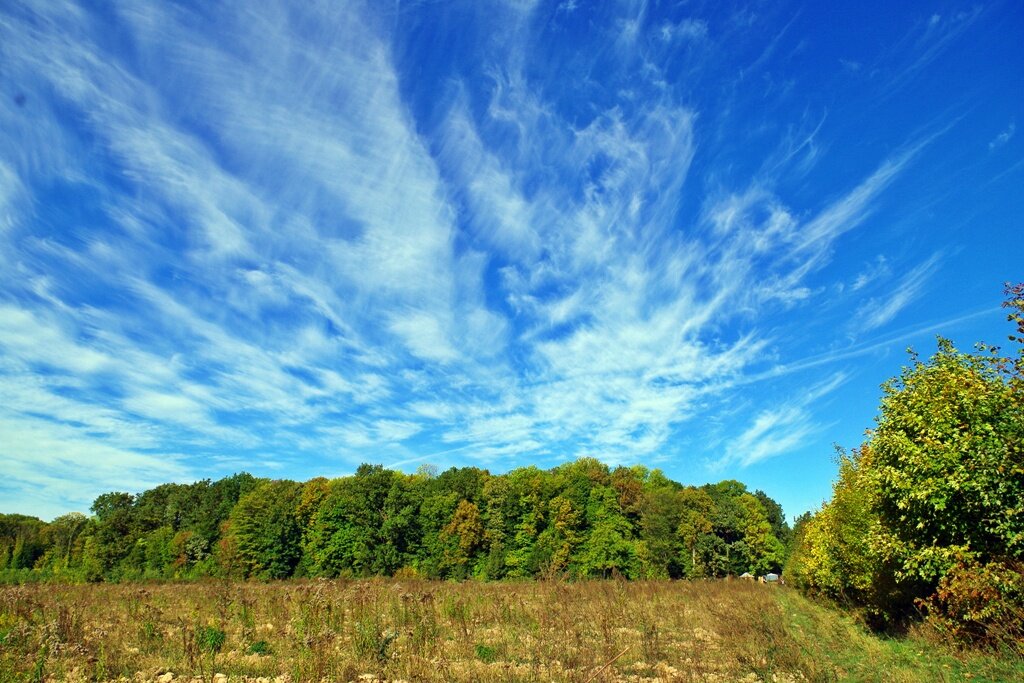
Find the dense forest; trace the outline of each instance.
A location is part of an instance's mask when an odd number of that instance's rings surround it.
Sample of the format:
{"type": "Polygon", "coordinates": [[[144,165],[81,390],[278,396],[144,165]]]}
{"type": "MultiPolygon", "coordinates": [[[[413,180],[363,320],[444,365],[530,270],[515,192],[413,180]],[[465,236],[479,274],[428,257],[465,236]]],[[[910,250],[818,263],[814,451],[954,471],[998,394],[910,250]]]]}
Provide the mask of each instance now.
{"type": "Polygon", "coordinates": [[[585,458],[545,471],[531,466],[495,476],[479,468],[453,468],[439,474],[426,466],[411,475],[364,463],[353,476],[304,482],[259,479],[246,474],[191,484],[165,484],[136,495],[115,492],[98,496],[92,507],[93,517],[70,513],[48,523],[21,515],[0,515],[0,567],[8,580],[50,579],[76,581],[188,578],[207,576],[268,578],[394,575],[440,578],[575,577],[682,578],[781,570],[790,533],[780,506],[762,491],[750,492],[736,480],[698,487],[683,486],[644,466],[610,468],[595,459],[585,458]]]}

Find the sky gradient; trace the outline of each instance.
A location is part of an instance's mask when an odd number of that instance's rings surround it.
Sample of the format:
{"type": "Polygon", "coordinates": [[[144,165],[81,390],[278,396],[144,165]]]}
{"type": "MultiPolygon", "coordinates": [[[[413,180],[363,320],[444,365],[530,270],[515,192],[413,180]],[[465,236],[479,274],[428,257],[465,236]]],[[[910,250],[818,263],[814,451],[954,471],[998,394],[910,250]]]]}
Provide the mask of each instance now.
{"type": "Polygon", "coordinates": [[[0,511],[52,516],[87,508],[96,494],[245,472],[295,480],[349,474],[363,461],[411,471],[423,464],[481,466],[496,472],[593,455],[611,464],[645,464],[692,485],[734,477],[777,498],[790,515],[815,507],[830,494],[834,443],[856,447],[877,411],[880,383],[900,370],[908,345],[930,354],[937,332],[968,348],[975,341],[1003,342],[1010,329],[999,309],[1003,281],[1024,279],[1019,238],[1024,214],[1024,111],[1024,13],[1016,3],[813,3],[525,2],[52,2],[0,4],[0,457],[0,511]]]}

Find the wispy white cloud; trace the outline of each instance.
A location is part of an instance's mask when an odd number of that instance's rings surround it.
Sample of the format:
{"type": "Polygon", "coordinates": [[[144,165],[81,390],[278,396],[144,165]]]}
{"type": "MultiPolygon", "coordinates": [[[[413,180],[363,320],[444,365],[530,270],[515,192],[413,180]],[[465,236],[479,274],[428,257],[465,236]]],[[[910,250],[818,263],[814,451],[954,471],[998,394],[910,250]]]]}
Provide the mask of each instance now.
{"type": "Polygon", "coordinates": [[[913,159],[925,143],[921,142],[913,145],[907,149],[885,160],[875,171],[852,190],[833,202],[805,225],[801,231],[801,250],[820,257],[823,245],[829,245],[838,237],[861,224],[871,213],[874,208],[873,200],[897,178],[901,172],[913,159]]]}
{"type": "Polygon", "coordinates": [[[675,23],[669,22],[662,24],[659,33],[659,37],[663,40],[667,41],[682,40],[690,40],[695,41],[703,39],[708,36],[708,26],[707,22],[701,19],[688,18],[675,23]]]}
{"type": "Polygon", "coordinates": [[[112,364],[112,359],[107,355],[87,345],[79,344],[60,328],[58,321],[42,319],[34,313],[11,305],[0,305],[0,344],[10,356],[19,358],[28,364],[59,368],[65,371],[80,375],[98,372],[112,364]]]}
{"type": "MultiPolygon", "coordinates": [[[[486,149],[475,126],[470,121],[466,101],[461,97],[456,100],[443,132],[439,159],[454,176],[454,184],[465,189],[465,203],[468,211],[467,224],[472,227],[476,239],[480,245],[494,251],[503,252],[518,261],[533,261],[539,253],[541,220],[535,213],[535,206],[525,198],[514,175],[504,168],[500,160],[486,149]]],[[[496,97],[491,100],[490,116],[505,120],[514,120],[507,104],[497,105],[501,98],[496,97]]],[[[526,134],[526,125],[519,121],[518,130],[526,134]]]]}
{"type": "Polygon", "coordinates": [[[910,270],[896,283],[887,297],[870,299],[859,308],[850,326],[858,332],[867,332],[880,327],[890,322],[906,307],[918,298],[923,292],[929,280],[941,263],[941,255],[937,253],[922,263],[910,270]]]}
{"type": "Polygon", "coordinates": [[[4,446],[0,461],[5,477],[2,489],[17,492],[19,507],[18,512],[51,518],[68,511],[68,507],[86,509],[97,492],[116,490],[136,491],[169,481],[180,481],[192,478],[190,469],[182,463],[182,456],[167,453],[152,455],[111,445],[110,440],[102,437],[86,438],[80,429],[20,414],[15,417],[4,411],[0,413],[0,431],[4,436],[4,446]]]}
{"type": "Polygon", "coordinates": [[[16,203],[24,197],[24,188],[14,170],[0,160],[0,233],[13,227],[16,219],[16,203]]]}
{"type": "Polygon", "coordinates": [[[822,429],[823,425],[816,422],[809,408],[814,403],[832,393],[848,380],[848,376],[843,373],[835,373],[830,378],[810,388],[796,398],[777,407],[764,410],[758,413],[747,428],[725,446],[725,454],[717,463],[718,467],[734,462],[746,467],[796,449],[802,445],[809,436],[822,429]]]}
{"type": "Polygon", "coordinates": [[[943,55],[975,25],[986,11],[980,4],[970,8],[944,14],[934,13],[924,18],[918,18],[908,28],[901,39],[894,42],[879,58],[870,70],[885,74],[886,80],[881,92],[882,96],[891,96],[908,85],[931,64],[943,55]]]}
{"type": "Polygon", "coordinates": [[[844,70],[850,73],[857,73],[861,71],[863,67],[862,63],[858,61],[846,59],[840,59],[840,64],[844,70]]]}
{"type": "Polygon", "coordinates": [[[874,262],[870,263],[861,271],[850,285],[850,289],[855,292],[859,291],[884,279],[888,278],[891,274],[891,268],[888,261],[884,255],[878,255],[874,262]]]}
{"type": "Polygon", "coordinates": [[[405,344],[413,354],[425,360],[444,363],[456,360],[459,355],[449,339],[445,331],[445,325],[435,317],[419,312],[403,314],[396,314],[390,325],[390,329],[403,339],[405,344]]]}
{"type": "Polygon", "coordinates": [[[987,144],[990,151],[1003,146],[1011,140],[1015,133],[1015,122],[1011,121],[1005,130],[1000,133],[987,144]]]}

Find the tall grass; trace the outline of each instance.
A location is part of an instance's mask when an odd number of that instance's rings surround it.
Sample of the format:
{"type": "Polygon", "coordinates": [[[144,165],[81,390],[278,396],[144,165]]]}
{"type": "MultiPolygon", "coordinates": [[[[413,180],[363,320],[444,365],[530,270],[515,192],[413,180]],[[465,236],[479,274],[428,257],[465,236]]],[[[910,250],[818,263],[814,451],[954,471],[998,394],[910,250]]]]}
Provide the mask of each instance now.
{"type": "Polygon", "coordinates": [[[681,582],[597,582],[449,583],[368,579],[363,581],[296,581],[277,583],[200,583],[143,585],[19,586],[0,588],[0,681],[204,680],[209,681],[556,681],[587,683],[594,681],[756,681],[921,680],[1010,680],[1024,670],[1010,661],[987,658],[964,660],[949,655],[915,655],[914,645],[878,640],[835,612],[811,604],[792,591],[737,581],[681,582]]]}

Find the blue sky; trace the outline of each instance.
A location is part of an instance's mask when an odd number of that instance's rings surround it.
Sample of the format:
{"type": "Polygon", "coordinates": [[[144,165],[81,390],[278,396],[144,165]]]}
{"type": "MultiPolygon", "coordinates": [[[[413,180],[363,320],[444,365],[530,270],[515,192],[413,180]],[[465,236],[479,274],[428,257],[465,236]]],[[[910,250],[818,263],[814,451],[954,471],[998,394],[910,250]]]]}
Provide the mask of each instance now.
{"type": "Polygon", "coordinates": [[[87,508],[97,493],[248,472],[297,479],[348,474],[364,460],[411,471],[422,464],[482,466],[496,473],[532,463],[545,468],[585,454],[613,464],[646,463],[687,484],[736,478],[775,497],[791,515],[816,506],[830,494],[834,443],[855,447],[877,411],[880,383],[900,370],[908,345],[931,353],[938,331],[966,347],[979,339],[1000,343],[1010,330],[998,308],[1003,281],[1024,279],[1020,258],[1024,170],[1024,15],[1015,3],[893,3],[545,2],[51,2],[0,5],[0,493],[0,510],[43,516],[87,508]]]}

